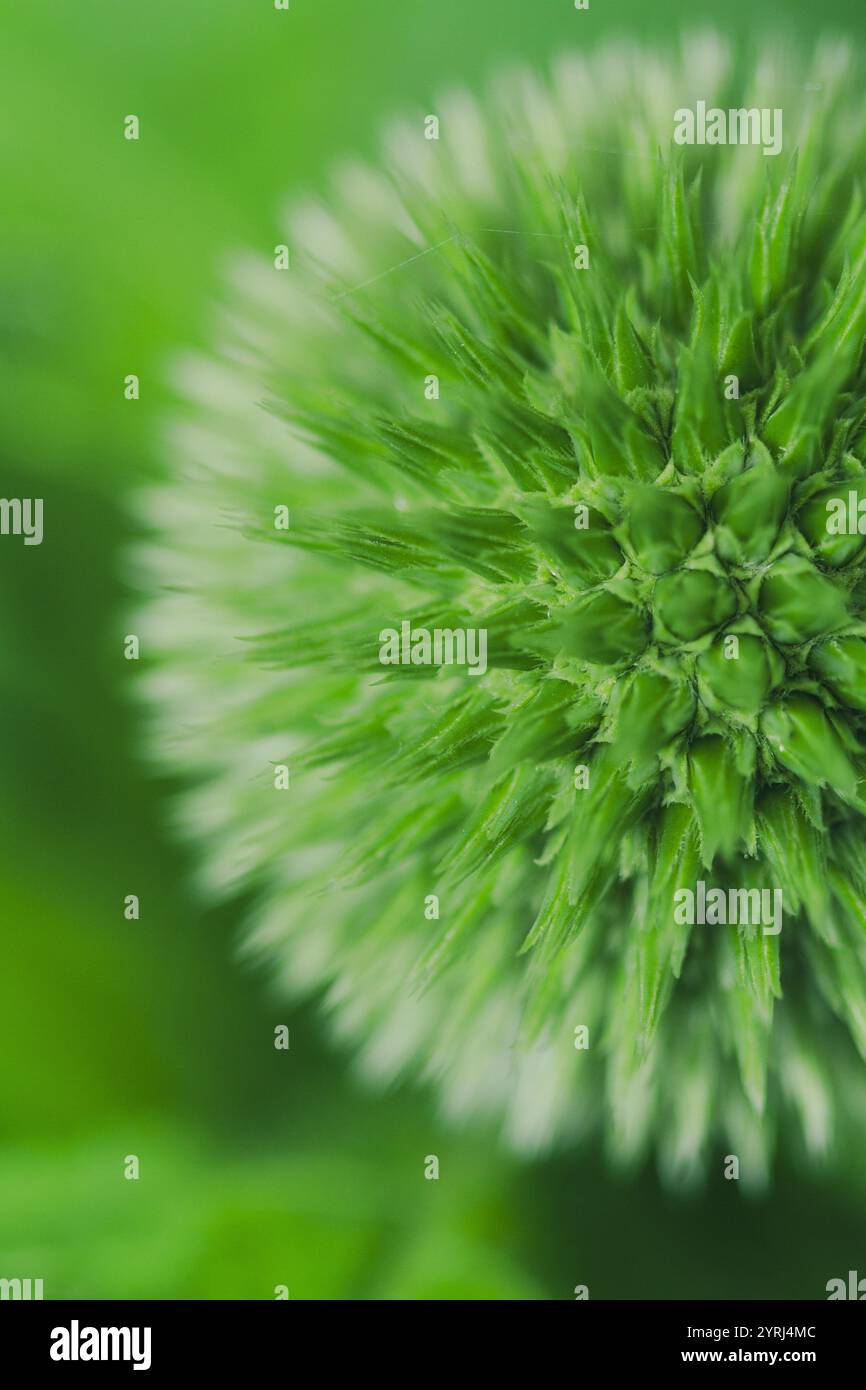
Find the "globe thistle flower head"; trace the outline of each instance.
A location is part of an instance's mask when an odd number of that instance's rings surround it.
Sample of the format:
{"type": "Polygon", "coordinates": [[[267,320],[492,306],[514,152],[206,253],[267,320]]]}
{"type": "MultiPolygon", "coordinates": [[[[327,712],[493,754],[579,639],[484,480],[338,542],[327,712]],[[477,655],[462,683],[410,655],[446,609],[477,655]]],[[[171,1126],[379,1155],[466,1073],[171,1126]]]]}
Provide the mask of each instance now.
{"type": "Polygon", "coordinates": [[[510,1143],[532,1149],[597,1133],[619,1162],[656,1150],[664,1176],[680,1185],[733,1154],[747,1183],[765,1181],[777,1136],[817,1157],[829,1151],[845,1111],[862,1104],[866,1022],[863,742],[866,659],[864,534],[827,523],[838,502],[850,521],[866,492],[862,339],[866,320],[866,219],[856,178],[866,137],[854,63],[842,48],[821,46],[810,67],[768,52],[747,68],[716,38],[689,41],[674,61],[627,46],[557,61],[548,79],[510,72],[481,105],[454,93],[388,132],[380,168],[341,167],[328,200],[292,207],[282,254],[238,260],[217,350],[184,363],[170,477],[148,496],[142,629],[155,750],[191,784],[179,814],[204,851],[204,882],[219,893],[248,887],[257,906],[251,939],[294,993],[315,992],[364,1074],[382,1081],[404,1074],[433,1082],[449,1115],[495,1120],[510,1143]],[[674,113],[699,101],[722,111],[761,107],[785,112],[784,148],[771,158],[760,145],[677,145],[674,113]]]}

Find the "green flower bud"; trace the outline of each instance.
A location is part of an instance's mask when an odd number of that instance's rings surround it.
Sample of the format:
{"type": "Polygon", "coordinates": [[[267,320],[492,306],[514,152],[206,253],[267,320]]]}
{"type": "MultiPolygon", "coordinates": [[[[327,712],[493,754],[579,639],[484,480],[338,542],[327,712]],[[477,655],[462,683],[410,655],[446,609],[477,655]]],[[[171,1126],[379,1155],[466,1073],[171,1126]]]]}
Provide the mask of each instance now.
{"type": "MultiPolygon", "coordinates": [[[[859,530],[860,515],[859,505],[862,500],[866,511],[866,477],[861,476],[845,479],[812,497],[797,515],[797,525],[822,562],[830,568],[838,568],[848,563],[858,555],[866,544],[866,533],[859,530]]],[[[862,522],[866,528],[866,515],[862,522]]]]}
{"type": "Polygon", "coordinates": [[[695,710],[695,698],[690,686],[683,680],[673,681],[656,672],[645,670],[637,673],[627,684],[618,705],[614,746],[617,756],[629,759],[638,755],[645,756],[655,754],[691,721],[695,710]]]}
{"type": "Polygon", "coordinates": [[[686,570],[660,579],[655,587],[653,601],[656,617],[667,631],[682,642],[693,641],[714,630],[732,618],[737,609],[736,595],[729,582],[710,572],[701,570],[686,570]]]}
{"type": "Polygon", "coordinates": [[[736,647],[727,648],[728,637],[715,644],[698,658],[697,667],[699,682],[705,683],[712,695],[719,704],[746,714],[757,714],[764,705],[771,690],[784,677],[784,664],[778,653],[766,640],[750,634],[736,634],[736,647]],[[726,655],[728,650],[737,655],[726,655]]]}
{"type": "Polygon", "coordinates": [[[805,695],[795,695],[768,708],[761,718],[760,728],[779,762],[806,783],[830,787],[846,800],[856,801],[858,777],[839,736],[833,728],[821,704],[813,698],[805,695]]]}
{"type": "Polygon", "coordinates": [[[689,789],[699,822],[703,863],[710,868],[717,853],[729,858],[734,854],[741,839],[748,838],[751,815],[751,784],[737,768],[733,751],[720,736],[709,736],[694,740],[689,749],[689,789]]]}
{"type": "Polygon", "coordinates": [[[585,526],[578,529],[575,525],[576,516],[575,508],[549,505],[542,502],[526,501],[517,509],[518,513],[541,547],[563,571],[566,576],[572,575],[585,585],[597,584],[611,577],[623,565],[624,557],[602,515],[593,509],[587,509],[585,526]]]}
{"type": "Polygon", "coordinates": [[[693,507],[681,496],[671,491],[645,486],[633,488],[629,496],[628,536],[639,564],[651,574],[662,574],[677,567],[698,543],[704,532],[703,521],[693,507]]]}
{"type": "Polygon", "coordinates": [[[775,641],[785,644],[801,643],[844,625],[849,619],[843,595],[832,581],[819,573],[806,559],[789,553],[783,557],[766,576],[760,588],[759,606],[767,631],[775,641]]]}
{"type": "Polygon", "coordinates": [[[686,349],[681,355],[679,368],[680,374],[676,418],[671,442],[673,456],[677,466],[683,473],[701,473],[706,465],[706,461],[719,455],[730,440],[726,432],[723,408],[717,385],[715,368],[707,349],[693,351],[686,349]]]}
{"type": "Polygon", "coordinates": [[[787,511],[790,483],[770,466],[759,465],[744,472],[720,489],[713,498],[712,509],[716,522],[715,542],[717,552],[726,562],[741,565],[755,565],[766,559],[777,537],[787,511]]]}
{"type": "Polygon", "coordinates": [[[581,599],[569,609],[559,625],[560,649],[563,653],[597,665],[611,664],[635,658],[646,646],[648,631],[647,620],[639,608],[621,599],[607,590],[601,590],[581,599]]]}
{"type": "Polygon", "coordinates": [[[617,383],[623,392],[651,384],[653,375],[652,364],[632,325],[623,302],[617,312],[614,335],[615,371],[617,383]]]}
{"type": "MultiPolygon", "coordinates": [[[[690,83],[685,64],[647,57],[657,100],[644,100],[628,64],[612,55],[594,67],[592,100],[567,100],[570,84],[509,83],[506,103],[459,101],[448,123],[452,150],[470,132],[473,161],[437,158],[418,174],[418,142],[392,142],[380,169],[338,184],[327,220],[340,234],[316,240],[320,218],[292,221],[298,254],[285,296],[272,294],[273,262],[241,270],[213,352],[182,380],[199,468],[182,448],[165,461],[164,484],[141,508],[150,537],[141,566],[155,751],[189,788],[184,822],[197,829],[211,886],[256,892],[257,941],[288,988],[333,1000],[336,1030],[381,1078],[434,1073],[450,1114],[499,1120],[505,1137],[530,1149],[569,1139],[583,1122],[603,1129],[605,1150],[631,1163],[655,1145],[664,1174],[681,1188],[716,1153],[748,1151],[742,1183],[768,1175],[771,1147],[793,1132],[821,1157],[866,1093],[866,975],[848,966],[862,946],[866,827],[851,750],[862,742],[863,650],[843,636],[866,621],[866,573],[832,575],[853,545],[825,541],[807,479],[847,449],[866,467],[864,378],[857,358],[866,330],[866,213],[856,211],[866,144],[862,74],[834,49],[833,98],[814,109],[803,167],[726,150],[670,149],[671,119],[690,83]],[[674,917],[674,897],[703,876],[724,887],[781,888],[787,917],[781,943],[744,923],[700,927],[674,917]],[[437,663],[436,629],[488,636],[485,663],[437,663]],[[377,634],[405,623],[428,630],[415,664],[383,663],[377,634]],[[665,159],[611,159],[592,150],[629,147],[636,122],[665,159]],[[812,678],[844,701],[832,714],[800,688],[812,678]],[[593,1033],[591,1057],[568,1055],[576,1022],[593,1033]],[[287,751],[293,763],[290,802],[270,772],[287,751]],[[594,500],[587,530],[573,509],[576,496],[594,500]],[[262,419],[263,397],[289,430],[262,419]],[[740,376],[740,400],[726,392],[726,373],[740,376]],[[789,485],[804,504],[791,523],[789,485]],[[839,208],[854,208],[840,240],[839,208]]],[[[724,108],[726,63],[712,59],[700,94],[724,108]]],[[[792,90],[827,77],[792,63],[792,90]]]]}
{"type": "Polygon", "coordinates": [[[866,710],[866,642],[857,637],[836,638],[815,646],[810,653],[809,663],[812,669],[842,703],[854,709],[866,710]]]}

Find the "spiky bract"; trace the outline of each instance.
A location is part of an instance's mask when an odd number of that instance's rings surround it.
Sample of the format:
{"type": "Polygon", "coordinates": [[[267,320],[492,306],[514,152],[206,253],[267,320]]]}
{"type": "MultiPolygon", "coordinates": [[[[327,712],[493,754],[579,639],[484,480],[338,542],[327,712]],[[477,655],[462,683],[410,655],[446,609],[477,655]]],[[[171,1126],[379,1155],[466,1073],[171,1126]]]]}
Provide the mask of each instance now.
{"type": "Polygon", "coordinates": [[[251,889],[258,907],[253,943],[271,955],[292,992],[322,991],[335,1027],[369,1075],[434,1078],[451,1114],[502,1117],[510,1141],[532,1147],[602,1129],[610,1153],[627,1160],[656,1145],[664,1173],[681,1181],[730,1151],[748,1183],[762,1180],[780,1127],[817,1155],[828,1149],[841,1111],[862,1105],[866,1022],[866,838],[864,820],[866,536],[828,533],[826,498],[866,493],[862,335],[866,324],[866,222],[858,182],[866,147],[856,71],[842,49],[821,47],[809,71],[781,53],[744,68],[713,38],[689,43],[676,63],[626,48],[558,62],[548,83],[512,72],[480,108],[459,93],[438,101],[439,140],[426,140],[423,113],[390,132],[381,173],[353,165],[338,172],[332,203],[293,209],[287,272],[263,257],[240,260],[217,354],[187,362],[181,377],[188,405],[173,437],[174,473],[147,504],[154,533],[143,574],[152,596],[140,623],[158,746],[167,763],[197,784],[182,805],[186,828],[203,844],[210,887],[251,889]],[[783,108],[786,149],[774,159],[757,147],[674,147],[674,111],[699,99],[722,108],[783,108]],[[784,927],[678,925],[673,894],[697,884],[783,890],[784,927]],[[380,630],[486,628],[489,670],[380,665],[380,630]],[[274,763],[289,767],[289,791],[275,789],[274,763]]]}

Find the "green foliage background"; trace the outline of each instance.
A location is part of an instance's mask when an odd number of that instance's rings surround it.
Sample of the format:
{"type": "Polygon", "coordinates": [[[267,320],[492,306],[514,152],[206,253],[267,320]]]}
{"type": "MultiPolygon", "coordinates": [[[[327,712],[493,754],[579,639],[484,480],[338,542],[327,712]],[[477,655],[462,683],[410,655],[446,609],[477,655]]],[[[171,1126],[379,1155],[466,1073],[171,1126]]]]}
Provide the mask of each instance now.
{"type": "MultiPolygon", "coordinates": [[[[456,1135],[441,1126],[425,1093],[376,1096],[360,1091],[322,1040],[314,1009],[291,1013],[234,957],[243,905],[207,912],[188,891],[188,862],[170,839],[166,788],[146,775],[129,688],[136,671],[120,659],[124,604],[125,496],[154,466],[154,439],[168,403],[166,363],[175,347],[205,343],[223,256],[241,244],[274,245],[284,196],[321,183],[332,158],[374,152],[380,119],[461,79],[473,83],[505,59],[540,60],[564,44],[592,45],[613,32],[671,42],[678,27],[721,22],[708,0],[593,0],[586,15],[560,0],[295,0],[284,14],[268,0],[91,0],[78,4],[31,0],[2,14],[0,157],[4,193],[0,240],[0,494],[45,497],[46,539],[41,548],[0,540],[0,1026],[0,1277],[44,1277],[47,1296],[269,1298],[280,1282],[297,1298],[569,1298],[575,1283],[588,1283],[592,1297],[821,1297],[827,1279],[866,1264],[865,1146],[831,1176],[780,1172],[773,1194],[750,1204],[720,1175],[687,1202],[661,1194],[652,1171],[614,1180],[593,1153],[518,1164],[483,1133],[456,1135]],[[121,379],[131,370],[142,376],[142,401],[124,403],[121,379]],[[129,891],[141,895],[142,922],[125,923],[121,903],[129,891]],[[290,1023],[291,1052],[273,1051],[273,1025],[290,1023]],[[423,1181],[424,1154],[440,1155],[440,1183],[423,1181]],[[141,141],[122,140],[123,116],[141,116],[141,141]],[[141,1181],[122,1180],[124,1155],[141,1157],[141,1181]]],[[[761,30],[813,40],[816,26],[857,34],[862,0],[788,1],[761,6],[761,30]]],[[[724,22],[743,31],[754,15],[753,0],[729,0],[724,22]]]]}

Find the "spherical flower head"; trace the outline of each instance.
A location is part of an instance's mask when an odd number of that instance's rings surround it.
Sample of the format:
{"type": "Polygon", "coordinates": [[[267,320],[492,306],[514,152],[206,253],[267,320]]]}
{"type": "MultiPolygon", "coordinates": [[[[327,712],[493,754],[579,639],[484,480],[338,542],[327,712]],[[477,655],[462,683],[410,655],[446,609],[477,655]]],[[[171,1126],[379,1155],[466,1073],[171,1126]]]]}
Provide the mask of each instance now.
{"type": "Polygon", "coordinates": [[[479,104],[455,92],[389,131],[379,168],[339,168],[328,200],[293,207],[274,255],[239,258],[213,355],[184,361],[167,481],[147,494],[141,629],[154,750],[188,785],[179,818],[203,850],[203,881],[220,894],[244,889],[255,906],[250,940],[295,995],[315,994],[367,1077],[432,1080],[450,1116],[494,1120],[510,1143],[529,1150],[599,1132],[612,1158],[632,1162],[654,1148],[666,1179],[679,1185],[735,1157],[745,1183],[766,1181],[775,1141],[821,1157],[864,1097],[866,970],[864,735],[866,709],[866,461],[863,338],[866,321],[866,221],[858,181],[866,146],[862,85],[848,53],[824,44],[807,70],[793,55],[769,51],[747,66],[711,37],[689,41],[675,60],[626,46],[558,60],[547,78],[510,71],[479,104]]]}

